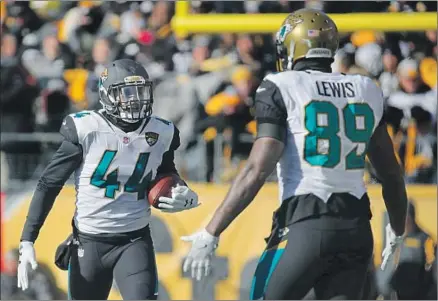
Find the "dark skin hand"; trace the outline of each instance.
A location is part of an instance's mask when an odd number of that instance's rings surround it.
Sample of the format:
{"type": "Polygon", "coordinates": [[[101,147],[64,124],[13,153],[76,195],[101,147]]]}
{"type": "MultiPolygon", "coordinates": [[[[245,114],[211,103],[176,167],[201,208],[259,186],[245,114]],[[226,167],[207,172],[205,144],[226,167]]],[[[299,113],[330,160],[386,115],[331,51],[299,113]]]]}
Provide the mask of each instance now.
{"type": "Polygon", "coordinates": [[[370,141],[367,154],[372,164],[375,169],[382,186],[382,193],[388,213],[391,227],[397,236],[403,235],[405,231],[406,218],[408,202],[404,180],[402,171],[395,156],[392,141],[387,131],[386,124],[381,124],[376,128],[370,141]]]}
{"type": "Polygon", "coordinates": [[[284,150],[284,143],[276,139],[268,137],[260,137],[254,143],[249,158],[245,166],[240,172],[234,181],[225,199],[216,210],[213,217],[206,228],[209,233],[217,237],[229,226],[232,222],[253,200],[265,182],[267,178],[273,171],[284,150]]]}

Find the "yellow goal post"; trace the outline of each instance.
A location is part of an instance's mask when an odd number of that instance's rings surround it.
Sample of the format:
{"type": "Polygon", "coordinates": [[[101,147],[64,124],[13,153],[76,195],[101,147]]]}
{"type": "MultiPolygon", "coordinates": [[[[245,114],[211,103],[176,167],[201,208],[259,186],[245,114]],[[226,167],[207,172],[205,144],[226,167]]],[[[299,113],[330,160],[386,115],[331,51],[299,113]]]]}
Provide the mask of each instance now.
{"type": "MultiPolygon", "coordinates": [[[[178,37],[184,37],[193,33],[211,34],[226,33],[273,33],[277,31],[287,14],[189,14],[190,1],[176,1],[175,14],[171,21],[171,25],[173,30],[178,37]]],[[[336,14],[329,14],[333,19],[337,25],[340,32],[351,32],[361,30],[368,30],[392,32],[397,31],[412,31],[437,30],[437,13],[433,12],[413,12],[391,13],[358,13],[336,14]]]]}

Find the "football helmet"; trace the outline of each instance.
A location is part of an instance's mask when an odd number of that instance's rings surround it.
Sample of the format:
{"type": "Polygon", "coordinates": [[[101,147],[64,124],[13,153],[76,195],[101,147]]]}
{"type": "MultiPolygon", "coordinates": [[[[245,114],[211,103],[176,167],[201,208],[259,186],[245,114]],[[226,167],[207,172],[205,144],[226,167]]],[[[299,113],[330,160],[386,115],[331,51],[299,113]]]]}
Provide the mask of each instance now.
{"type": "Polygon", "coordinates": [[[152,114],[153,96],[153,85],[146,70],[141,64],[129,59],[121,59],[113,62],[108,65],[101,74],[98,85],[99,90],[100,102],[105,110],[108,114],[129,123],[134,123],[148,117],[152,114]]]}
{"type": "Polygon", "coordinates": [[[277,58],[276,63],[277,71],[291,70],[296,61],[305,58],[333,58],[338,47],[339,43],[338,29],[333,20],[323,12],[318,10],[305,8],[298,10],[291,14],[285,19],[276,35],[276,46],[277,58]]]}

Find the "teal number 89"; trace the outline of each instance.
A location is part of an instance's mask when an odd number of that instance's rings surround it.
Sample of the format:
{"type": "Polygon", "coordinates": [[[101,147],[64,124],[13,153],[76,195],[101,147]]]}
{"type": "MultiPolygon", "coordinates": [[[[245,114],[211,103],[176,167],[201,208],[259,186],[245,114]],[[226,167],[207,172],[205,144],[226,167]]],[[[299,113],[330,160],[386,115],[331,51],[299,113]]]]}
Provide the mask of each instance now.
{"type": "MultiPolygon", "coordinates": [[[[305,108],[305,127],[309,133],[306,135],[304,145],[304,158],[311,166],[319,166],[329,168],[333,168],[339,164],[341,160],[341,140],[339,135],[340,127],[339,118],[340,112],[333,103],[325,101],[311,101],[305,108]],[[318,147],[319,140],[325,140],[328,145],[328,149],[323,153],[319,152],[318,147]],[[319,116],[324,120],[323,124],[318,123],[319,116]]],[[[365,150],[367,149],[368,144],[372,134],[375,121],[373,112],[369,105],[365,103],[352,103],[345,106],[341,113],[344,125],[345,136],[354,143],[361,143],[365,144],[365,150]],[[360,129],[356,122],[358,118],[362,118],[362,125],[360,129]]],[[[356,146],[353,150],[346,155],[345,162],[346,169],[360,169],[365,167],[365,161],[366,151],[358,154],[356,146]]]]}
{"type": "MultiPolygon", "coordinates": [[[[105,197],[110,198],[115,198],[115,193],[120,190],[120,183],[118,180],[118,168],[107,174],[109,168],[117,153],[117,151],[106,150],[103,155],[91,178],[90,183],[92,185],[100,188],[105,189],[105,197]],[[106,179],[104,178],[107,173],[106,179]]],[[[152,178],[152,171],[140,181],[145,172],[150,153],[140,153],[132,174],[129,178],[124,186],[124,192],[138,193],[138,199],[144,199],[146,194],[147,187],[152,178]]]]}

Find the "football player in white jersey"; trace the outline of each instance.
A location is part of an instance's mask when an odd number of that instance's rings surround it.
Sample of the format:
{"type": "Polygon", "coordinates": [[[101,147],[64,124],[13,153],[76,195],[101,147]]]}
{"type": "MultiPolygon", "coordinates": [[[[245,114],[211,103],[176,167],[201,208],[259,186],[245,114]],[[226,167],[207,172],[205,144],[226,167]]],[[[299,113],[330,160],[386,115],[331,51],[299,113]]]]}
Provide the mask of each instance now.
{"type": "Polygon", "coordinates": [[[366,154],[376,169],[383,188],[383,196],[389,215],[390,223],[384,257],[385,262],[400,242],[404,233],[407,205],[407,200],[403,176],[394,154],[392,142],[382,119],[383,111],[382,92],[371,79],[363,76],[332,73],[331,66],[338,44],[338,32],[334,21],[320,10],[304,9],[289,14],[277,34],[278,73],[266,76],[256,92],[255,107],[257,126],[257,137],[246,165],[236,178],[223,202],[218,208],[206,228],[182,239],[191,242],[191,249],[184,263],[184,270],[192,269],[192,276],[199,278],[209,273],[211,257],[219,241],[219,236],[242,211],[248,206],[273,170],[277,166],[280,206],[274,213],[272,231],[255,273],[250,299],[303,299],[309,291],[318,299],[359,299],[373,251],[373,238],[370,225],[371,212],[369,200],[363,180],[366,154]]]}
{"type": "MultiPolygon", "coordinates": [[[[28,286],[28,273],[37,266],[33,244],[56,198],[67,179],[74,172],[76,195],[76,208],[73,220],[73,234],[58,249],[56,262],[59,267],[69,271],[69,299],[93,299],[102,300],[108,297],[114,278],[123,298],[132,300],[157,299],[158,282],[153,244],[150,234],[149,224],[151,216],[151,210],[147,197],[148,185],[159,176],[177,172],[174,163],[174,152],[179,146],[179,132],[171,122],[152,116],[153,95],[152,83],[145,68],[135,61],[124,59],[111,62],[101,75],[99,82],[100,100],[104,108],[98,111],[85,111],[72,114],[66,117],[60,130],[64,140],[42,175],[33,196],[21,238],[20,249],[20,261],[18,269],[18,286],[25,290],[28,286]]],[[[177,212],[198,206],[196,193],[186,186],[178,186],[172,190],[172,198],[162,198],[159,206],[166,212],[177,212]]]]}

